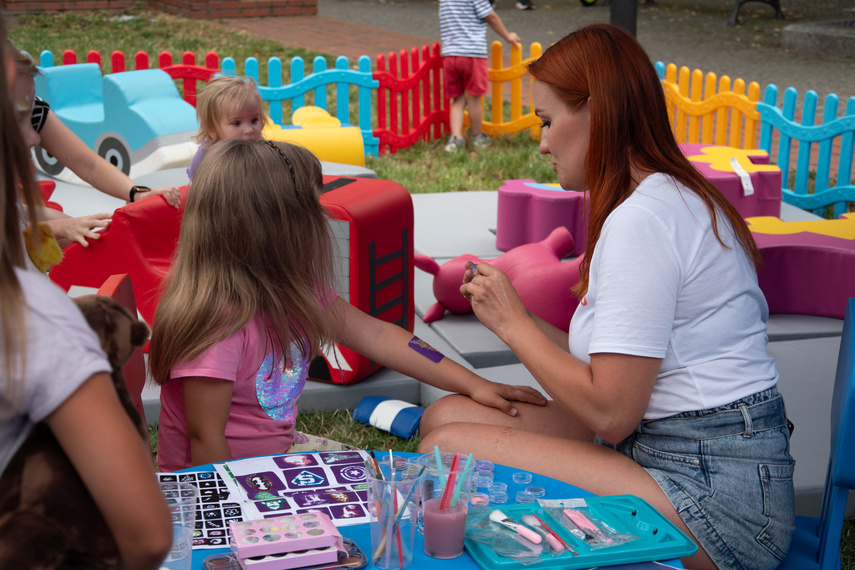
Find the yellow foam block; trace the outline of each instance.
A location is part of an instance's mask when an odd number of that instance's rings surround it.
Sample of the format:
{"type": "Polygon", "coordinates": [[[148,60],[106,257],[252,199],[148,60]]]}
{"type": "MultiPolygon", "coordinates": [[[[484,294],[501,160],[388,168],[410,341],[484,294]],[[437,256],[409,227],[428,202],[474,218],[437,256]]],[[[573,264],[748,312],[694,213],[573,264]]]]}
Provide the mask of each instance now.
{"type": "Polygon", "coordinates": [[[765,151],[757,149],[742,149],[720,146],[709,146],[701,149],[701,154],[686,157],[691,161],[704,163],[708,163],[711,169],[723,172],[733,172],[733,168],[730,163],[731,158],[735,157],[746,172],[750,173],[754,172],[771,171],[779,170],[776,165],[766,164],[757,164],[751,161],[749,157],[754,156],[768,156],[765,151]]]}
{"type": "Polygon", "coordinates": [[[266,124],[262,132],[264,139],[294,143],[303,146],[316,155],[319,160],[364,167],[365,163],[364,148],[362,134],[357,127],[342,127],[339,120],[333,117],[325,110],[318,107],[307,106],[299,109],[292,114],[292,123],[299,128],[283,128],[271,121],[266,124]]]}
{"type": "Polygon", "coordinates": [[[799,233],[811,233],[849,240],[855,240],[855,216],[844,213],[840,219],[830,220],[803,221],[785,222],[778,218],[767,216],[745,218],[752,232],[757,233],[776,235],[789,235],[799,233]]]}

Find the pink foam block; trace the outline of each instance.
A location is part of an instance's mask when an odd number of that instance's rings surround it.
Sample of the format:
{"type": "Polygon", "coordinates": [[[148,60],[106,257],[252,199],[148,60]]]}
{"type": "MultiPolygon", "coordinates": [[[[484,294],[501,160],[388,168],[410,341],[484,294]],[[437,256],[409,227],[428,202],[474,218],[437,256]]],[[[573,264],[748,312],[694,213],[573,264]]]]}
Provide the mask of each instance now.
{"type": "Polygon", "coordinates": [[[855,241],[826,235],[804,232],[796,234],[780,235],[753,233],[763,258],[758,277],[760,286],[765,295],[772,314],[788,313],[843,318],[847,300],[855,295],[855,241]]]}
{"type": "Polygon", "coordinates": [[[498,190],[498,198],[496,244],[497,250],[506,251],[518,246],[543,240],[557,227],[564,227],[571,233],[575,246],[570,255],[581,255],[585,250],[586,243],[587,221],[585,206],[586,193],[565,191],[559,187],[538,183],[532,180],[507,180],[498,190]]]}

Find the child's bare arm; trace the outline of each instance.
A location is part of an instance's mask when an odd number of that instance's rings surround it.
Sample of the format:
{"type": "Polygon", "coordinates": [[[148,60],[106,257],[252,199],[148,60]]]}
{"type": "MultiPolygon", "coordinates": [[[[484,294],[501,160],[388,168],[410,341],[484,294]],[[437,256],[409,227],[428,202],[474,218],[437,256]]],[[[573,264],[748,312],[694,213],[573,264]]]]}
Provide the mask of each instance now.
{"type": "Polygon", "coordinates": [[[228,420],[234,383],[223,379],[200,377],[182,378],[185,414],[191,449],[191,460],[193,465],[199,465],[230,460],[232,456],[225,434],[225,428],[228,420]]]}
{"type": "Polygon", "coordinates": [[[492,30],[505,40],[508,44],[521,44],[521,38],[514,32],[509,32],[505,27],[501,19],[496,12],[491,12],[484,20],[492,30]]]}
{"type": "Polygon", "coordinates": [[[338,342],[388,367],[433,386],[452,392],[463,394],[484,405],[499,409],[510,415],[516,415],[517,411],[511,402],[520,401],[540,405],[546,405],[546,399],[535,389],[524,386],[513,386],[491,382],[467,369],[428,346],[419,343],[412,333],[400,327],[369,316],[338,297],[330,309],[338,342]]]}

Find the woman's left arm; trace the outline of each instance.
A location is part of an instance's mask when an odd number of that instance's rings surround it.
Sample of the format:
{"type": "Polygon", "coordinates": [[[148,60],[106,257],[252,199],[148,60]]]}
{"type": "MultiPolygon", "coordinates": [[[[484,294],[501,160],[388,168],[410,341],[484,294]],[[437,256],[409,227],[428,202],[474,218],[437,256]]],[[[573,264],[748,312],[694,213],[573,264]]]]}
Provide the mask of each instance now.
{"type": "MultiPolygon", "coordinates": [[[[125,201],[129,201],[131,188],[137,184],[121,171],[91,149],[52,112],[48,112],[45,124],[40,132],[41,146],[61,163],[99,191],[125,201]]],[[[169,205],[177,209],[180,207],[180,192],[175,185],[155,188],[150,191],[136,194],[138,199],[162,195],[169,205]]]]}
{"type": "Polygon", "coordinates": [[[328,310],[333,320],[337,342],[390,368],[441,389],[466,395],[485,406],[496,408],[512,416],[518,412],[511,401],[527,402],[538,405],[546,405],[546,399],[535,389],[524,386],[513,386],[490,382],[429,347],[425,348],[417,344],[418,339],[411,332],[390,323],[371,317],[338,296],[328,310]]]}

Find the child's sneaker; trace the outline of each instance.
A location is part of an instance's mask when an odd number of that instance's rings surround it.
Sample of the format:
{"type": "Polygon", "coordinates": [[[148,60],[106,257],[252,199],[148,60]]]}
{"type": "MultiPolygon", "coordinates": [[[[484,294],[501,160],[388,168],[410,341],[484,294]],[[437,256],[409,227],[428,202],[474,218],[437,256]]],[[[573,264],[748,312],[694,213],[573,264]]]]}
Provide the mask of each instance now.
{"type": "Polygon", "coordinates": [[[492,142],[490,137],[483,133],[473,136],[473,145],[477,148],[484,148],[490,146],[492,142]]]}
{"type": "Polygon", "coordinates": [[[519,10],[535,10],[535,5],[531,0],[525,1],[527,0],[520,0],[516,2],[516,8],[519,10]]]}
{"type": "Polygon", "coordinates": [[[451,136],[448,142],[445,147],[445,151],[450,152],[456,152],[457,150],[461,150],[465,148],[465,140],[461,137],[457,137],[451,136]]]}

